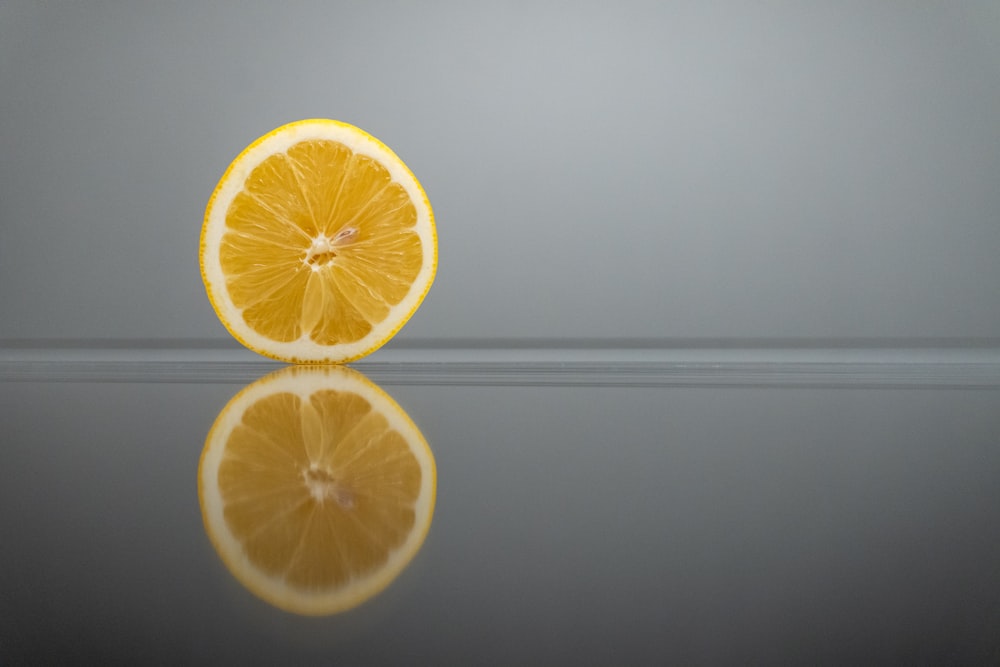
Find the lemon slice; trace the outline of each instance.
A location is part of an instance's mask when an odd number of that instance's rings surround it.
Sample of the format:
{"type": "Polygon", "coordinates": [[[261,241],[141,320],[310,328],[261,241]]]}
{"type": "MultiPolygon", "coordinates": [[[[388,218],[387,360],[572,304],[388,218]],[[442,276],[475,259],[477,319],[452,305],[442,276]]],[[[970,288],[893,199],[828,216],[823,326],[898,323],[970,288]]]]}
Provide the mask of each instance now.
{"type": "Polygon", "coordinates": [[[389,396],[358,372],[343,366],[287,367],[246,387],[223,408],[208,434],[199,465],[198,486],[205,530],[225,566],[251,593],[281,609],[305,615],[333,614],[355,607],[384,589],[401,573],[421,547],[431,524],[436,494],[436,467],[432,452],[415,424],[389,396]]]}
{"type": "Polygon", "coordinates": [[[223,175],[207,205],[200,243],[201,271],[210,302],[224,326],[244,345],[268,357],[296,363],[336,363],[354,360],[375,351],[396,334],[417,309],[432,285],[437,265],[437,240],[432,209],[422,187],[404,163],[386,146],[364,131],[340,121],[316,119],[296,122],[280,127],[254,142],[235,159],[223,175]]]}

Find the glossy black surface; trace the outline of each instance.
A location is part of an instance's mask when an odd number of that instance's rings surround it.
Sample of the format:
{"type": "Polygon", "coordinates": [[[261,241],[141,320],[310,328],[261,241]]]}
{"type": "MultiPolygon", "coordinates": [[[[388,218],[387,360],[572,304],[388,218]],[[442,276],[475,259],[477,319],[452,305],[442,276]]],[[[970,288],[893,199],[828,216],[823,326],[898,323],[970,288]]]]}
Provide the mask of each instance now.
{"type": "Polygon", "coordinates": [[[1000,391],[994,370],[950,367],[848,369],[812,367],[807,376],[779,368],[668,368],[535,367],[414,367],[367,366],[368,375],[393,396],[422,430],[438,461],[438,503],[428,538],[413,562],[387,590],[355,611],[323,618],[304,618],[270,607],[243,588],[224,568],[204,533],[197,495],[197,467],[206,434],[217,413],[241,387],[274,367],[266,364],[209,368],[129,365],[21,367],[7,365],[0,391],[0,664],[995,664],[1000,658],[1000,391]]]}

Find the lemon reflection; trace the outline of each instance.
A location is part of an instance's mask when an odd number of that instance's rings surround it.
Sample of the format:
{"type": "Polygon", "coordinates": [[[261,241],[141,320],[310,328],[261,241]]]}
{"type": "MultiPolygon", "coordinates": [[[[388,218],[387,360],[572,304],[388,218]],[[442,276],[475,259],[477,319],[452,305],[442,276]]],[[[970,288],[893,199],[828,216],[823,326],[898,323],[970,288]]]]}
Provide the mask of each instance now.
{"type": "Polygon", "coordinates": [[[281,369],[243,388],[220,412],[206,439],[199,467],[199,495],[205,530],[224,564],[253,594],[280,608],[304,615],[334,614],[357,606],[387,587],[416,555],[430,527],[436,495],[436,465],[431,450],[412,420],[387,394],[357,371],[341,366],[311,367],[298,366],[281,369]]]}

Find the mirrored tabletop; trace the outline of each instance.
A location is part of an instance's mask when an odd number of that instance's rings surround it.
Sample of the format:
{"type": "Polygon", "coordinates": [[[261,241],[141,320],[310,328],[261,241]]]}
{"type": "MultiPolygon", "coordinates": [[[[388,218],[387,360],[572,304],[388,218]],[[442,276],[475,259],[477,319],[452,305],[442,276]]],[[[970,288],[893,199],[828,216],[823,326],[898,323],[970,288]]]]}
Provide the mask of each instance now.
{"type": "MultiPolygon", "coordinates": [[[[330,581],[299,580],[271,567],[240,539],[230,505],[215,517],[204,486],[226,488],[224,466],[204,472],[213,431],[251,427],[252,407],[277,394],[299,396],[331,431],[337,409],[313,400],[330,375],[256,360],[50,358],[46,361],[9,357],[0,366],[0,664],[998,664],[1000,647],[1000,366],[949,361],[878,363],[865,358],[742,362],[731,358],[600,363],[576,360],[364,362],[354,364],[349,384],[330,385],[328,395],[360,392],[411,445],[422,437],[430,454],[420,462],[430,500],[407,514],[413,539],[385,576],[343,610],[296,607],[330,581]]],[[[306,474],[311,501],[332,503],[370,534],[382,529],[359,514],[365,499],[306,474]]],[[[332,529],[329,541],[301,539],[294,559],[345,557],[355,538],[332,529]]],[[[356,436],[361,451],[378,438],[356,436]]]]}

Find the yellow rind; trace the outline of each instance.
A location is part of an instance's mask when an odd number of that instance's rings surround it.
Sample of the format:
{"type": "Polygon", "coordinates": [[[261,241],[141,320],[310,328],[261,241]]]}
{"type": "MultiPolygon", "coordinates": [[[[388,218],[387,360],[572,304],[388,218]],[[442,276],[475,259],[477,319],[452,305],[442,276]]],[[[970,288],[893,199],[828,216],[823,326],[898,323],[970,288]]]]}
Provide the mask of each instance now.
{"type": "MultiPolygon", "coordinates": [[[[377,596],[392,583],[420,551],[429,533],[432,520],[428,521],[413,545],[410,555],[398,570],[387,570],[369,588],[357,591],[355,595],[347,596],[337,604],[319,609],[315,608],[305,609],[292,604],[286,599],[271,596],[258,589],[253,577],[248,574],[249,567],[234,561],[208,523],[203,478],[205,458],[220,426],[229,409],[245,395],[272,382],[281,375],[311,372],[311,368],[285,367],[269,374],[248,385],[235,394],[222,409],[208,432],[198,465],[198,492],[199,506],[205,530],[211,544],[228,571],[251,593],[266,602],[284,611],[306,616],[322,616],[345,612],[377,596]]],[[[432,450],[421,432],[409,416],[389,394],[358,371],[345,367],[338,367],[336,371],[352,376],[381,398],[411,429],[417,437],[417,443],[425,453],[430,464],[430,498],[427,513],[432,518],[436,506],[437,486],[437,469],[432,450]]]]}
{"type": "MultiPolygon", "coordinates": [[[[313,118],[296,121],[281,126],[261,136],[246,147],[229,165],[218,182],[207,203],[199,242],[199,261],[200,271],[209,302],[220,321],[230,334],[245,347],[263,356],[276,360],[296,364],[311,365],[347,363],[365,357],[383,346],[397,334],[419,308],[434,282],[438,265],[438,240],[434,213],[423,187],[407,165],[386,145],[377,138],[356,126],[338,120],[313,118]],[[209,219],[220,191],[227,182],[231,173],[255,147],[273,137],[298,127],[312,124],[328,124],[357,133],[373,142],[398,162],[399,166],[411,177],[420,195],[428,213],[433,255],[426,284],[412,307],[389,332],[363,351],[356,354],[343,356],[332,356],[322,359],[304,359],[293,356],[278,354],[254,345],[247,341],[228,320],[213,295],[212,286],[205,269],[206,235],[209,219]]],[[[332,350],[338,346],[330,346],[332,350]]]]}

